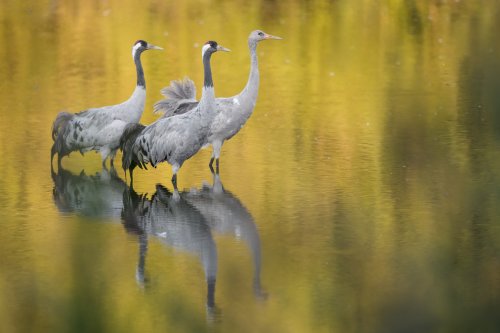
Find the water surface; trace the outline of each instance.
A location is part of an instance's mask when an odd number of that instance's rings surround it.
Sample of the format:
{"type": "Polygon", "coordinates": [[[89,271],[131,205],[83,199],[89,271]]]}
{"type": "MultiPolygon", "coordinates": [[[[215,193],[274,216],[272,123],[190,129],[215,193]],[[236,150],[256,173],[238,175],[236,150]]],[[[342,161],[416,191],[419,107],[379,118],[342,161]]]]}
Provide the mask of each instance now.
{"type": "Polygon", "coordinates": [[[0,4],[0,150],[2,165],[0,181],[0,252],[0,332],[165,332],[198,332],[211,330],[225,332],[497,332],[500,328],[500,115],[500,51],[497,36],[500,29],[500,3],[496,1],[388,1],[383,4],[371,1],[297,1],[279,2],[185,1],[21,2],[7,0],[0,4]],[[127,99],[134,89],[135,75],[130,49],[135,40],[142,39],[165,48],[164,52],[147,52],[142,55],[148,93],[142,124],[156,120],[151,105],[162,97],[158,91],[172,80],[188,75],[200,86],[203,79],[199,45],[212,38],[233,51],[212,57],[216,95],[231,96],[244,87],[250,66],[246,38],[256,27],[285,39],[258,44],[261,85],[256,110],[242,131],[223,146],[220,175],[213,176],[208,167],[211,150],[204,150],[184,164],[179,174],[180,199],[172,196],[171,171],[166,164],[149,171],[136,171],[134,189],[129,188],[121,169],[102,169],[98,154],[74,154],[63,160],[63,170],[50,171],[50,126],[58,111],[76,112],[86,108],[117,103],[127,99]]]}

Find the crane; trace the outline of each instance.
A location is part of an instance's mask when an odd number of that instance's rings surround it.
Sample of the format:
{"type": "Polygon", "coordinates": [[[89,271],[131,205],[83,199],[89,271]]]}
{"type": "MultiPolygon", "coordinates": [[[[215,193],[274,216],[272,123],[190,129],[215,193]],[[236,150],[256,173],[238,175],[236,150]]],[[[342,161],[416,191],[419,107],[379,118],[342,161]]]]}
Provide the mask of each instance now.
{"type": "Polygon", "coordinates": [[[113,165],[114,158],[119,146],[119,141],[127,123],[137,123],[143,113],[146,96],[146,87],[143,68],[140,57],[143,51],[154,49],[162,51],[162,48],[148,43],[143,40],[138,40],[132,45],[132,56],[135,63],[137,74],[136,88],[128,100],[120,104],[89,109],[73,114],[66,112],[59,112],[52,126],[52,136],[54,143],[51,149],[51,164],[55,154],[58,153],[58,166],[60,169],[62,158],[77,150],[82,153],[93,150],[101,154],[103,167],[105,167],[106,159],[110,156],[110,164],[113,165]]]}
{"type": "MultiPolygon", "coordinates": [[[[239,94],[232,97],[216,99],[216,108],[217,112],[210,126],[210,132],[206,144],[212,145],[213,150],[209,165],[212,170],[214,159],[216,162],[216,168],[218,173],[219,167],[219,160],[222,146],[225,141],[230,139],[239,132],[253,112],[257,98],[259,86],[259,77],[258,60],[256,50],[258,42],[269,39],[282,39],[281,37],[270,35],[260,30],[256,30],[251,32],[248,38],[248,43],[251,61],[250,66],[250,71],[247,83],[243,90],[239,94]]],[[[196,88],[193,81],[186,77],[184,80],[176,80],[171,82],[170,86],[163,88],[161,92],[167,98],[154,104],[154,111],[158,113],[164,113],[162,117],[167,118],[172,116],[189,112],[195,108],[199,104],[196,100],[196,88]]]]}
{"type": "Polygon", "coordinates": [[[161,118],[147,126],[139,124],[131,124],[127,126],[120,141],[120,146],[123,150],[122,163],[124,171],[129,170],[131,181],[133,185],[133,171],[135,167],[146,168],[146,164],[150,163],[153,167],[166,160],[173,168],[172,184],[177,190],[177,173],[184,162],[198,152],[206,141],[209,133],[209,126],[215,114],[215,97],[210,62],[212,54],[218,51],[231,51],[213,41],[209,41],[202,47],[202,58],[204,69],[204,83],[201,100],[192,111],[173,117],[161,118]]]}

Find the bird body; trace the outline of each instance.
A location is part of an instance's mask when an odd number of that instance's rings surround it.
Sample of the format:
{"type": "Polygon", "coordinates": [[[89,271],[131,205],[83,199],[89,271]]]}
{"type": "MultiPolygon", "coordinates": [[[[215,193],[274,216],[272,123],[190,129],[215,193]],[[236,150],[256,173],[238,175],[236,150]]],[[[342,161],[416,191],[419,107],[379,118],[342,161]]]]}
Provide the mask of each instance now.
{"type": "Polygon", "coordinates": [[[139,39],[134,45],[132,53],[137,72],[137,84],[133,93],[129,99],[120,104],[88,109],[75,114],[64,112],[59,113],[54,122],[52,129],[52,137],[54,141],[51,152],[51,161],[56,152],[58,155],[58,165],[60,166],[62,158],[74,151],[80,151],[82,154],[88,151],[95,150],[101,154],[103,165],[108,157],[111,157],[111,165],[117,150],[119,147],[120,138],[125,128],[128,123],[137,123],[140,119],[144,108],[146,96],[146,90],[143,70],[140,60],[140,56],[143,51],[150,49],[162,49],[139,39]]]}
{"type": "MultiPolygon", "coordinates": [[[[259,83],[260,79],[258,67],[258,60],[256,50],[258,41],[269,39],[282,39],[279,37],[270,35],[258,30],[251,33],[248,39],[251,61],[249,77],[245,88],[237,95],[226,98],[216,98],[216,113],[210,125],[209,134],[205,143],[213,146],[213,153],[210,163],[210,167],[214,159],[218,162],[222,145],[225,141],[230,139],[240,131],[253,112],[258,95],[259,83]]],[[[167,98],[156,103],[154,107],[155,112],[164,112],[163,118],[166,118],[181,114],[189,113],[197,107],[196,96],[196,89],[192,80],[187,78],[181,81],[172,81],[170,85],[162,90],[162,94],[167,98]]]]}
{"type": "Polygon", "coordinates": [[[123,150],[122,162],[124,170],[129,170],[132,182],[132,172],[136,165],[144,169],[148,163],[154,166],[164,161],[172,165],[173,174],[172,181],[176,189],[176,174],[184,162],[195,154],[206,142],[212,120],[215,115],[215,98],[210,63],[211,54],[219,50],[229,51],[211,40],[203,48],[202,54],[204,69],[204,86],[201,100],[192,111],[171,117],[161,118],[142,129],[138,129],[138,125],[129,125],[121,140],[121,146],[123,150]]]}
{"type": "Polygon", "coordinates": [[[98,151],[103,155],[103,159],[107,157],[111,151],[115,151],[119,146],[119,139],[125,127],[128,123],[137,123],[141,117],[144,107],[146,92],[143,87],[137,86],[130,99],[120,104],[98,108],[92,108],[78,113],[69,118],[65,125],[64,132],[60,133],[66,137],[65,146],[71,151],[80,151],[83,153],[92,150],[98,151]]]}
{"type": "MultiPolygon", "coordinates": [[[[145,128],[136,142],[135,150],[138,155],[138,159],[144,163],[149,163],[155,166],[159,163],[165,161],[172,165],[175,174],[182,165],[183,162],[193,156],[203,145],[209,129],[209,119],[213,117],[215,106],[212,100],[204,105],[199,105],[193,112],[187,113],[171,118],[162,118],[151,125],[145,128]],[[184,125],[189,123],[189,129],[184,125]]],[[[213,88],[210,94],[213,95],[213,88]]]]}

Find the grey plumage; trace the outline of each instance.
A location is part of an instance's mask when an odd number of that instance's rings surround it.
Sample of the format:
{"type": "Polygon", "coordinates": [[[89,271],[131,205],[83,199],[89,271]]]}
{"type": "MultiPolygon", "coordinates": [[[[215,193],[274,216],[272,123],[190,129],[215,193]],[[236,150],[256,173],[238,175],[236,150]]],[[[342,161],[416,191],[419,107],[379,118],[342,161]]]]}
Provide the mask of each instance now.
{"type": "MultiPolygon", "coordinates": [[[[258,30],[250,33],[248,40],[251,60],[251,67],[248,81],[244,89],[237,95],[227,98],[216,98],[216,108],[217,112],[210,126],[210,132],[205,143],[213,146],[213,151],[209,166],[212,166],[214,159],[219,162],[220,152],[224,141],[228,140],[238,133],[251,115],[254,109],[257,99],[259,84],[259,75],[256,48],[259,41],[267,39],[282,39],[279,37],[270,35],[258,30]]],[[[165,118],[180,114],[183,114],[195,109],[197,105],[194,100],[196,89],[192,80],[186,78],[181,81],[172,81],[170,86],[164,88],[160,91],[166,98],[154,104],[154,111],[158,113],[163,112],[165,118]]]]}
{"type": "Polygon", "coordinates": [[[161,118],[143,129],[138,135],[131,130],[121,139],[124,148],[122,161],[124,170],[129,170],[132,179],[132,173],[135,166],[144,167],[149,163],[154,166],[166,160],[172,167],[173,173],[172,182],[175,188],[177,187],[176,180],[178,171],[184,162],[196,153],[204,144],[209,131],[209,126],[215,113],[215,99],[210,64],[211,55],[218,50],[229,51],[215,42],[211,41],[204,45],[202,55],[205,81],[200,102],[192,112],[165,118],[161,118]]]}
{"type": "Polygon", "coordinates": [[[154,113],[164,113],[166,117],[184,113],[192,109],[197,106],[198,102],[196,99],[196,88],[193,81],[187,77],[182,80],[177,80],[171,81],[170,86],[163,88],[160,92],[167,98],[154,104],[154,113]]]}
{"type": "MultiPolygon", "coordinates": [[[[141,124],[129,123],[126,127],[120,139],[120,148],[123,152],[131,152],[136,139],[145,128],[145,126],[141,124]]],[[[133,154],[124,154],[122,156],[122,164],[123,166],[127,165],[129,170],[132,170],[137,166],[136,161],[137,160],[133,160],[133,154]]],[[[132,171],[130,172],[131,182],[133,184],[133,175],[132,171]]],[[[146,168],[146,165],[141,165],[140,168],[146,168]]]]}
{"type": "Polygon", "coordinates": [[[51,149],[51,162],[55,154],[58,154],[58,164],[60,167],[62,158],[74,151],[79,151],[82,153],[92,150],[100,152],[102,159],[103,165],[109,156],[111,160],[110,164],[113,164],[114,157],[119,146],[119,141],[125,127],[129,123],[137,123],[141,117],[144,107],[146,94],[145,87],[144,73],[142,67],[140,56],[143,51],[151,49],[162,49],[158,47],[141,40],[133,44],[132,55],[136,66],[137,76],[137,85],[131,97],[126,101],[121,104],[97,108],[93,108],[74,114],[62,112],[57,115],[52,127],[52,136],[54,143],[51,149]]]}

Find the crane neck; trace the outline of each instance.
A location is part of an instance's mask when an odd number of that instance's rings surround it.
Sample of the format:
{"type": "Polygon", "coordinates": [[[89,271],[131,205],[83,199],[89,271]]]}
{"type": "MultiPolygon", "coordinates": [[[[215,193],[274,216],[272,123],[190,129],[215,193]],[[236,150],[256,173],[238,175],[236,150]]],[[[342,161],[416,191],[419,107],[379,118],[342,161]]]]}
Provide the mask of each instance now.
{"type": "Polygon", "coordinates": [[[144,75],[144,73],[140,57],[142,52],[136,52],[134,56],[134,62],[136,66],[137,76],[137,86],[140,86],[144,88],[145,89],[146,87],[144,75]]]}
{"type": "Polygon", "coordinates": [[[212,77],[211,66],[210,62],[212,53],[207,51],[203,56],[204,76],[204,87],[213,87],[213,82],[212,77]]]}
{"type": "Polygon", "coordinates": [[[257,49],[257,42],[253,40],[249,40],[248,42],[250,53],[251,62],[250,65],[250,71],[249,76],[246,87],[244,88],[244,92],[248,92],[251,91],[253,92],[258,90],[259,81],[259,77],[258,60],[256,49],[257,49]]]}
{"type": "Polygon", "coordinates": [[[248,44],[249,46],[251,61],[251,67],[258,71],[258,61],[256,49],[257,49],[257,42],[253,40],[249,40],[248,44]]]}
{"type": "Polygon", "coordinates": [[[203,54],[204,77],[204,83],[201,100],[205,101],[211,99],[215,100],[214,90],[212,77],[211,66],[210,62],[212,53],[208,51],[203,54]]]}

